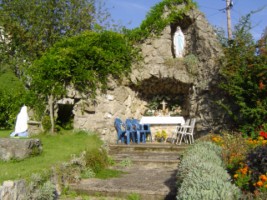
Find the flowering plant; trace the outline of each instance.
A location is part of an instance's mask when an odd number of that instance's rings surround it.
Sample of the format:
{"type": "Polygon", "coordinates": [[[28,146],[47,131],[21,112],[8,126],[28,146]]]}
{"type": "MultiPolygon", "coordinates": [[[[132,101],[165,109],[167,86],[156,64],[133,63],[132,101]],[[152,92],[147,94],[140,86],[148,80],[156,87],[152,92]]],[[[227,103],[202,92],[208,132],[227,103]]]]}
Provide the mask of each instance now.
{"type": "Polygon", "coordinates": [[[239,168],[236,172],[233,177],[234,177],[236,185],[242,189],[247,190],[249,190],[249,185],[251,178],[251,172],[248,167],[249,166],[242,164],[244,163],[239,163],[241,164],[241,168],[239,168]]]}
{"type": "Polygon", "coordinates": [[[261,131],[260,131],[259,135],[265,139],[267,139],[267,132],[261,131]]]}
{"type": "Polygon", "coordinates": [[[266,176],[267,174],[261,174],[259,177],[257,182],[253,184],[256,188],[262,192],[267,192],[267,176],[266,176]]]}
{"type": "Polygon", "coordinates": [[[167,135],[166,131],[162,130],[163,131],[158,131],[155,135],[155,140],[160,141],[158,142],[162,141],[165,141],[167,137],[167,135]]]}

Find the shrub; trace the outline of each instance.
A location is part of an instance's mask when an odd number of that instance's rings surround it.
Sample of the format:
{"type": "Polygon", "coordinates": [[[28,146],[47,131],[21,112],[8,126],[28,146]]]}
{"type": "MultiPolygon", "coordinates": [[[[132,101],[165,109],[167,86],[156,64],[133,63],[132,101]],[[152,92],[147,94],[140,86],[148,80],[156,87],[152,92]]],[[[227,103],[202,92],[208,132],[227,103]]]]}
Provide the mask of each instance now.
{"type": "Polygon", "coordinates": [[[210,136],[210,140],[216,144],[222,147],[223,151],[222,152],[222,157],[223,161],[225,164],[227,169],[232,173],[239,168],[239,163],[245,159],[247,154],[250,149],[250,146],[245,138],[243,138],[241,134],[238,133],[234,134],[230,134],[226,132],[224,132],[220,135],[212,135],[210,136]]]}
{"type": "Polygon", "coordinates": [[[37,174],[33,174],[31,177],[31,180],[28,187],[27,194],[27,199],[32,200],[30,199],[39,200],[44,200],[42,199],[50,200],[54,200],[56,195],[55,185],[53,185],[50,181],[46,181],[47,179],[46,175],[37,174]]]}
{"type": "Polygon", "coordinates": [[[184,62],[187,67],[187,70],[190,74],[195,75],[197,75],[198,71],[198,68],[197,67],[199,62],[197,57],[193,54],[190,54],[186,56],[185,55],[184,62]]]}
{"type": "Polygon", "coordinates": [[[86,168],[88,169],[85,169],[82,173],[81,177],[84,178],[94,178],[96,174],[95,173],[91,168],[86,168]]]}
{"type": "Polygon", "coordinates": [[[109,161],[107,153],[103,148],[99,148],[101,149],[96,149],[89,151],[91,152],[87,151],[86,150],[85,157],[86,166],[90,168],[96,173],[100,172],[101,170],[108,166],[109,161]]]}
{"type": "MultiPolygon", "coordinates": [[[[212,173],[199,173],[196,171],[192,170],[185,179],[178,192],[177,196],[177,200],[188,199],[204,199],[208,200],[221,199],[228,199],[226,200],[234,199],[238,199],[239,195],[241,194],[239,189],[234,185],[229,182],[229,181],[221,179],[221,177],[217,177],[212,173]]],[[[219,170],[221,174],[225,174],[227,172],[222,168],[219,170]]]]}
{"type": "Polygon", "coordinates": [[[178,184],[178,190],[177,199],[238,199],[241,194],[239,188],[231,184],[229,175],[223,167],[223,163],[221,157],[221,147],[218,146],[210,142],[201,142],[196,144],[190,149],[186,152],[179,167],[177,175],[178,179],[177,186],[178,184]]]}
{"type": "Polygon", "coordinates": [[[50,117],[47,115],[45,115],[42,119],[42,123],[41,121],[42,125],[42,126],[45,132],[46,132],[50,131],[51,127],[50,117]]]}
{"type": "Polygon", "coordinates": [[[128,167],[132,165],[132,160],[129,158],[127,158],[123,160],[118,164],[122,167],[128,167]]]}

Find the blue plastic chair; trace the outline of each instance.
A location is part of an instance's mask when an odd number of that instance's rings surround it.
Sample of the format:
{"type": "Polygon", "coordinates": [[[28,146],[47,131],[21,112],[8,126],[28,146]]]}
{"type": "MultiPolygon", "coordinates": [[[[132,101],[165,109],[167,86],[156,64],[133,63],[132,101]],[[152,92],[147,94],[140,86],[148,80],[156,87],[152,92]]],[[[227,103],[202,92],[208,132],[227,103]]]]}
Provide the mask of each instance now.
{"type": "Polygon", "coordinates": [[[132,121],[133,129],[135,130],[134,133],[136,137],[136,141],[134,142],[137,142],[138,145],[140,143],[140,139],[141,137],[141,141],[144,142],[143,138],[143,134],[145,134],[141,131],[142,129],[142,125],[138,122],[140,121],[136,119],[132,119],[132,121]]]}
{"type": "Polygon", "coordinates": [[[135,135],[137,135],[137,131],[135,126],[132,120],[133,119],[126,119],[125,123],[126,129],[127,140],[127,144],[131,144],[130,143],[131,138],[134,143],[136,142],[136,138],[135,135]]]}
{"type": "Polygon", "coordinates": [[[148,134],[150,137],[150,142],[152,142],[152,133],[150,129],[150,124],[141,124],[141,131],[143,138],[144,144],[146,142],[146,138],[148,134]]]}
{"type": "Polygon", "coordinates": [[[114,125],[117,132],[117,145],[120,140],[122,142],[120,143],[125,143],[124,138],[126,134],[126,130],[123,130],[122,127],[124,124],[121,120],[122,119],[116,118],[114,122],[114,125]]]}
{"type": "Polygon", "coordinates": [[[133,119],[133,122],[137,128],[137,143],[144,142],[142,143],[146,143],[146,139],[147,135],[150,135],[150,140],[152,143],[152,136],[150,128],[150,125],[148,124],[140,124],[140,121],[136,119],[133,119]]]}

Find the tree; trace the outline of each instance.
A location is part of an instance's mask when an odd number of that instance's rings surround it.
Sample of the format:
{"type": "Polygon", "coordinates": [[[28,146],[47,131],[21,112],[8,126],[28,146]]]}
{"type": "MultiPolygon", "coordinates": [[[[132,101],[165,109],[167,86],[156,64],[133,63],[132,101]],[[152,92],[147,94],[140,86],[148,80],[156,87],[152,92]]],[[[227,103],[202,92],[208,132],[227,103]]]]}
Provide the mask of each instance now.
{"type": "Polygon", "coordinates": [[[72,85],[79,91],[83,92],[89,96],[93,97],[98,88],[102,89],[106,88],[108,78],[110,75],[117,78],[127,74],[130,70],[131,64],[136,55],[131,43],[124,38],[121,34],[108,31],[105,31],[100,33],[92,32],[85,32],[82,34],[69,38],[67,38],[57,43],[39,59],[37,60],[29,67],[28,74],[31,78],[30,83],[31,87],[41,98],[45,98],[49,105],[51,124],[51,128],[54,132],[54,103],[66,93],[66,88],[68,85],[72,85]]]}
{"type": "Polygon", "coordinates": [[[77,1],[73,0],[45,0],[47,1],[39,0],[0,0],[0,24],[6,33],[8,33],[11,39],[8,44],[8,51],[4,51],[9,57],[9,63],[17,73],[17,75],[21,75],[24,67],[30,64],[35,59],[39,58],[42,54],[44,52],[63,37],[68,37],[76,35],[86,30],[92,30],[96,23],[100,21],[101,17],[105,19],[108,14],[101,6],[96,6],[96,1],[100,4],[103,1],[87,0],[81,0],[77,1]],[[97,15],[101,12],[101,16],[97,15]]]}
{"type": "Polygon", "coordinates": [[[225,49],[225,55],[224,62],[225,64],[221,70],[222,80],[221,87],[224,91],[227,97],[224,106],[235,121],[235,127],[245,133],[253,136],[253,132],[261,127],[265,124],[266,126],[267,114],[267,99],[266,95],[267,89],[265,85],[267,84],[266,74],[267,68],[267,58],[261,54],[257,54],[257,45],[253,40],[252,36],[249,32],[251,27],[250,20],[250,14],[240,19],[240,23],[236,25],[233,38],[225,49]]]}
{"type": "Polygon", "coordinates": [[[259,54],[262,55],[267,56],[267,27],[266,27],[262,35],[262,36],[258,42],[258,44],[259,54]]]}
{"type": "MultiPolygon", "coordinates": [[[[25,76],[25,71],[32,63],[35,59],[39,59],[42,55],[58,41],[65,37],[69,37],[77,35],[86,30],[92,30],[96,25],[94,24],[100,23],[107,18],[109,14],[102,5],[102,0],[94,1],[96,0],[45,0],[0,0],[0,29],[1,35],[0,42],[0,76],[6,73],[10,74],[12,69],[14,74],[12,77],[19,78],[17,81],[27,80],[25,84],[27,86],[29,77],[25,76]]],[[[14,100],[18,97],[13,93],[9,93],[9,98],[14,100]]],[[[34,103],[34,99],[31,97],[27,99],[27,105],[34,103]]],[[[3,79],[0,79],[0,85],[3,85],[3,79]]],[[[7,104],[11,102],[7,101],[2,101],[2,103],[6,102],[7,104]]],[[[9,105],[1,105],[4,107],[8,107],[9,105]]]]}

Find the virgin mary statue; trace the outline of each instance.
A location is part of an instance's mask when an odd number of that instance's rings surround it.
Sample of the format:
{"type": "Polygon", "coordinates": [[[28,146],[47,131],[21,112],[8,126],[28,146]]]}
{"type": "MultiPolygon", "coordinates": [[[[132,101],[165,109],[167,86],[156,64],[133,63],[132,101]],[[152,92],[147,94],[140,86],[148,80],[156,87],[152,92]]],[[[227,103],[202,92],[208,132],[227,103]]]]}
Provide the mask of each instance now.
{"type": "Polygon", "coordinates": [[[185,44],[185,40],[183,32],[182,32],[180,27],[178,25],[177,30],[174,35],[173,44],[174,44],[175,56],[176,58],[180,58],[183,57],[185,44]]]}
{"type": "Polygon", "coordinates": [[[29,119],[27,111],[27,107],[24,105],[21,109],[18,115],[17,116],[15,127],[15,131],[10,134],[10,137],[28,137],[28,123],[27,123],[29,119]]]}

